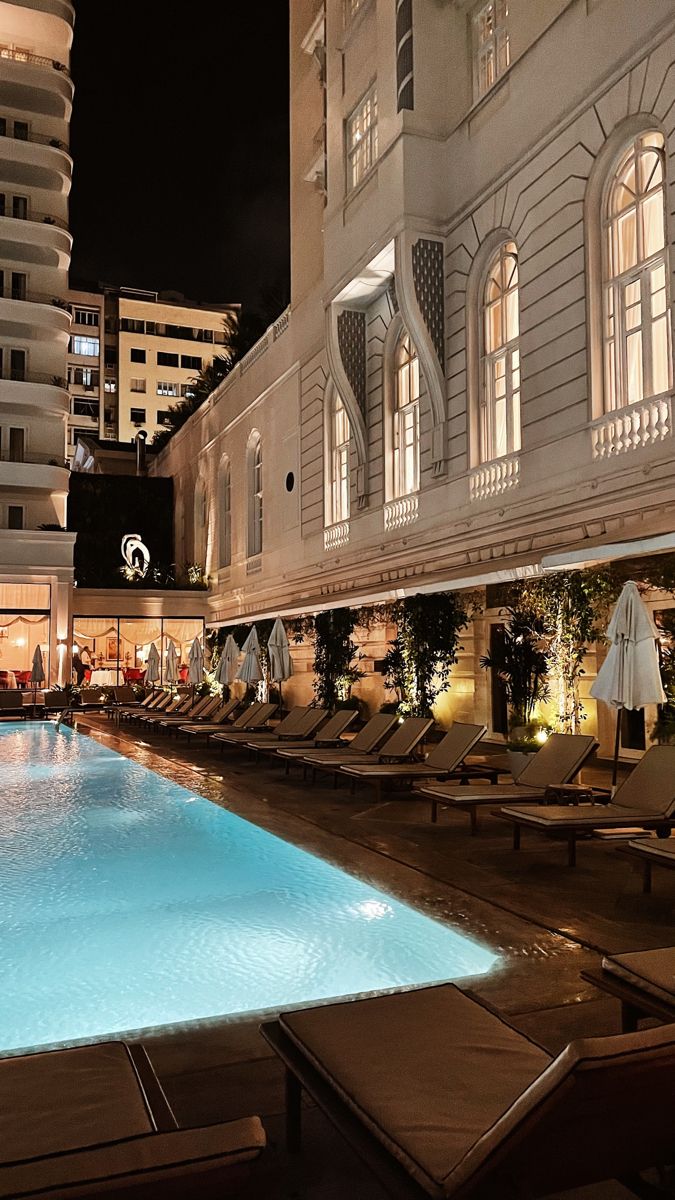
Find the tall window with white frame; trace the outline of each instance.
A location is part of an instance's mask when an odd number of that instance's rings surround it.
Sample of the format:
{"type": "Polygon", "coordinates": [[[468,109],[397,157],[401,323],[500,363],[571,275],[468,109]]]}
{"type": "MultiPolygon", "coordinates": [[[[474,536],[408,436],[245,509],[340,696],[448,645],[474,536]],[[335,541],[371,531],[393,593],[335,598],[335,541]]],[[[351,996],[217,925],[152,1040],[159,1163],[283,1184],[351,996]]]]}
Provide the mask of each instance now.
{"type": "Polygon", "coordinates": [[[350,431],[348,415],[340,395],[335,391],[330,416],[330,443],[329,447],[330,465],[328,524],[334,525],[348,520],[350,515],[350,431]]]}
{"type": "Polygon", "coordinates": [[[262,445],[260,436],[256,435],[249,447],[249,516],[248,539],[248,556],[253,557],[261,554],[263,546],[263,484],[262,461],[262,445]]]}
{"type": "Polygon", "coordinates": [[[517,247],[513,241],[506,241],[500,247],[489,263],[483,297],[483,381],[481,391],[480,436],[480,461],[485,462],[519,451],[521,447],[519,315],[519,272],[517,247]]]}
{"type": "Polygon", "coordinates": [[[604,345],[604,407],[607,412],[668,392],[672,385],[672,367],[669,269],[666,230],[665,144],[663,135],[656,130],[640,134],[623,154],[606,189],[604,208],[604,282],[603,293],[604,345]]]}
{"type": "Polygon", "coordinates": [[[348,118],[346,124],[347,182],[348,190],[355,188],[373,167],[378,155],[377,102],[377,91],[374,85],[359,102],[348,118]]]}
{"type": "Polygon", "coordinates": [[[477,100],[490,91],[499,78],[505,73],[510,64],[510,44],[508,23],[509,13],[508,0],[489,0],[489,3],[481,3],[474,12],[473,20],[474,76],[474,96],[477,100]]]}
{"type": "Polygon", "coordinates": [[[419,416],[420,372],[417,352],[407,332],[403,331],[397,341],[395,353],[395,403],[393,417],[393,472],[394,494],[396,499],[419,491],[420,471],[420,423],[419,416]]]}
{"type": "Polygon", "coordinates": [[[219,564],[222,569],[231,565],[231,471],[229,459],[225,458],[222,462],[220,476],[220,516],[219,537],[220,545],[219,564]]]}

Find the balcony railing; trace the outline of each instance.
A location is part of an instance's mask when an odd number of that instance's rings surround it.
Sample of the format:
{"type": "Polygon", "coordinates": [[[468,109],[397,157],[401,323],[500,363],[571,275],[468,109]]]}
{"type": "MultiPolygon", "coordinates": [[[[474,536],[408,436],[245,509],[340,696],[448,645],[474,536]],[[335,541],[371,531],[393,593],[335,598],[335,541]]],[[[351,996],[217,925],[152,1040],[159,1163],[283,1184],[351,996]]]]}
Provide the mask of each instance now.
{"type": "Polygon", "coordinates": [[[332,551],[348,544],[350,536],[350,525],[349,521],[343,521],[324,529],[324,549],[327,551],[332,551]]]}
{"type": "Polygon", "coordinates": [[[64,74],[70,79],[70,73],[66,65],[50,58],[32,53],[19,48],[0,45],[0,59],[9,59],[14,61],[27,63],[31,65],[51,69],[64,74]]]}
{"type": "Polygon", "coordinates": [[[30,131],[20,134],[6,130],[0,136],[11,140],[27,142],[51,147],[63,151],[68,152],[69,148],[67,144],[56,138],[45,135],[38,134],[30,131]]]}
{"type": "Polygon", "coordinates": [[[56,226],[63,230],[68,231],[68,223],[62,219],[51,214],[46,214],[41,212],[29,211],[21,213],[3,210],[0,206],[0,217],[4,217],[15,220],[26,220],[30,222],[39,223],[56,226]]]}
{"type": "Polygon", "coordinates": [[[419,513],[419,499],[416,493],[387,502],[384,506],[384,526],[386,531],[397,530],[415,522],[419,513]]]}
{"type": "Polygon", "coordinates": [[[51,466],[63,469],[69,469],[69,464],[63,459],[58,458],[51,454],[34,452],[26,452],[20,457],[11,458],[7,456],[0,459],[0,463],[10,463],[14,465],[30,465],[51,466]]]}
{"type": "Polygon", "coordinates": [[[13,382],[48,385],[63,389],[67,388],[66,381],[64,377],[42,373],[14,370],[10,370],[4,378],[0,378],[0,389],[4,380],[13,382]]]}
{"type": "Polygon", "coordinates": [[[591,427],[593,459],[607,459],[629,451],[654,444],[672,435],[672,400],[670,396],[662,396],[622,408],[600,418],[591,427]]]}
{"type": "Polygon", "coordinates": [[[37,303],[54,306],[70,314],[70,307],[67,301],[60,297],[56,297],[52,295],[29,291],[18,288],[12,288],[11,286],[4,289],[0,289],[0,299],[4,298],[10,300],[31,303],[37,303]]]}
{"type": "Polygon", "coordinates": [[[474,501],[499,495],[517,486],[520,478],[520,463],[518,455],[511,455],[483,464],[471,472],[470,479],[470,499],[474,501]]]}

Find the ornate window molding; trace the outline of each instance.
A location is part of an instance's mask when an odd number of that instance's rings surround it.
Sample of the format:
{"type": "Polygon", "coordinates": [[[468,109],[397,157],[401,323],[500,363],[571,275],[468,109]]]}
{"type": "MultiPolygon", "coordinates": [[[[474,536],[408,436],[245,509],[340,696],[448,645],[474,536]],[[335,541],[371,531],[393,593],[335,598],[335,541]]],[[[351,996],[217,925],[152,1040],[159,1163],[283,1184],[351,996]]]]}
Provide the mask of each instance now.
{"type": "Polygon", "coordinates": [[[247,449],[248,514],[247,545],[247,558],[253,559],[261,555],[263,547],[263,467],[261,434],[255,429],[249,437],[247,449]]]}

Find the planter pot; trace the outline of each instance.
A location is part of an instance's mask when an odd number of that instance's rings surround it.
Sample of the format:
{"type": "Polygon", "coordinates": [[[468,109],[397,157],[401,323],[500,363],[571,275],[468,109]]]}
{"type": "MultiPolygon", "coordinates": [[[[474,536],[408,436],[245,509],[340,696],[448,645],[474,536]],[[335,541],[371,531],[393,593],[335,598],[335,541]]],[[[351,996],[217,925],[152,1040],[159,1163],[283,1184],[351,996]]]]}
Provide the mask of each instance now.
{"type": "Polygon", "coordinates": [[[509,765],[513,778],[517,779],[520,774],[527,764],[535,751],[530,752],[526,751],[517,751],[508,749],[507,754],[509,765]]]}

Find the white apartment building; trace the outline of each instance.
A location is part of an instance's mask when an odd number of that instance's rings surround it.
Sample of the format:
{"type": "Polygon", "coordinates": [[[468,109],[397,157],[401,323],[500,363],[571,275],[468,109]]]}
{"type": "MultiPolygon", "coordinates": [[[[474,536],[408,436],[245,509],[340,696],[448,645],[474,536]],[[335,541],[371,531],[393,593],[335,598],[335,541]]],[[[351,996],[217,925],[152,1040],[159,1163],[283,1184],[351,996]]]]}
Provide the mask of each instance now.
{"type": "MultiPolygon", "coordinates": [[[[570,563],[602,560],[674,541],[672,255],[675,170],[675,12],[670,0],[333,0],[295,0],[291,8],[292,306],[165,449],[153,469],[175,477],[177,557],[205,562],[211,580],[210,621],[223,623],[379,601],[425,590],[476,588],[570,563]]],[[[478,668],[499,612],[488,607],[466,636],[444,715],[472,715],[494,728],[486,673],[478,668]]],[[[602,743],[609,741],[608,718],[597,714],[602,743]]]]}
{"type": "Polygon", "coordinates": [[[69,0],[0,0],[0,669],[5,687],[14,675],[29,670],[36,643],[41,645],[47,670],[52,679],[63,673],[69,633],[74,535],[65,534],[67,492],[66,437],[69,403],[66,381],[66,358],[71,321],[67,303],[68,273],[72,241],[68,228],[68,200],[73,165],[68,150],[73,88],[68,68],[75,12],[69,0]]]}

